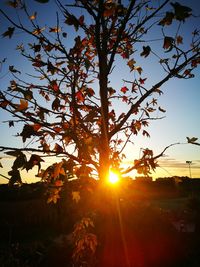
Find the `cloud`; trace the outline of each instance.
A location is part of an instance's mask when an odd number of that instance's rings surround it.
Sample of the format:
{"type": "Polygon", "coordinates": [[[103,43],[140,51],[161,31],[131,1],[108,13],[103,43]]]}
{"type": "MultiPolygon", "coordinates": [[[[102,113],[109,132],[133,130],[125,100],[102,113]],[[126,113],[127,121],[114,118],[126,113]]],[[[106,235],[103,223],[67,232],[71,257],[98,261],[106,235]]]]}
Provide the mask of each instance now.
{"type": "MultiPolygon", "coordinates": [[[[179,168],[181,169],[188,168],[188,163],[187,165],[185,161],[180,161],[173,158],[163,158],[165,159],[161,159],[158,161],[158,165],[159,163],[160,167],[169,168],[179,168]]],[[[196,169],[200,169],[200,160],[193,160],[191,166],[191,168],[196,169]]]]}

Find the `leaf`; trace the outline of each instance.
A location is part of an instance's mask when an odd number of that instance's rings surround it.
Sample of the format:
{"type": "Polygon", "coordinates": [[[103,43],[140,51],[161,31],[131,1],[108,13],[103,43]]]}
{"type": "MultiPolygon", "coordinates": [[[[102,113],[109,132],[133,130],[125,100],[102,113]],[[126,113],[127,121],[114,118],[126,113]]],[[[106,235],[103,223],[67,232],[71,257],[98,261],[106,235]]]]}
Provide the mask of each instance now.
{"type": "Polygon", "coordinates": [[[58,144],[56,143],[53,150],[57,152],[58,153],[62,153],[63,152],[63,148],[58,144]]]}
{"type": "Polygon", "coordinates": [[[166,14],[164,18],[160,21],[158,25],[164,26],[167,25],[171,25],[172,22],[174,18],[174,13],[172,12],[166,12],[166,14]]]}
{"type": "Polygon", "coordinates": [[[123,96],[122,99],[123,102],[127,103],[128,101],[128,97],[127,96],[123,96]]]}
{"type": "Polygon", "coordinates": [[[50,87],[54,92],[58,92],[59,91],[59,87],[57,83],[57,80],[53,80],[52,82],[51,80],[50,87]]]}
{"type": "Polygon", "coordinates": [[[23,168],[25,165],[27,161],[26,156],[20,151],[13,164],[12,168],[15,169],[23,168]]]}
{"type": "Polygon", "coordinates": [[[105,17],[110,17],[115,14],[116,9],[116,5],[114,3],[110,2],[109,4],[111,5],[106,5],[105,8],[103,15],[105,17]]]}
{"type": "Polygon", "coordinates": [[[159,108],[159,112],[160,111],[164,113],[167,111],[163,109],[159,106],[158,110],[159,108]]]}
{"type": "Polygon", "coordinates": [[[140,55],[140,56],[144,56],[145,58],[149,55],[151,51],[151,47],[149,46],[143,46],[143,50],[140,55]]]}
{"type": "Polygon", "coordinates": [[[36,131],[35,133],[34,129],[32,125],[25,124],[27,125],[24,125],[24,127],[21,133],[20,132],[20,136],[22,136],[22,139],[24,143],[28,137],[29,139],[30,137],[36,135],[36,131]]]}
{"type": "Polygon", "coordinates": [[[86,92],[89,97],[92,97],[95,93],[93,89],[92,88],[88,88],[87,87],[86,92]]]}
{"type": "Polygon", "coordinates": [[[111,87],[106,88],[108,89],[109,96],[111,96],[116,93],[116,90],[115,90],[111,87]]]}
{"type": "Polygon", "coordinates": [[[190,17],[192,15],[191,11],[192,13],[192,9],[190,7],[184,6],[180,4],[177,2],[173,3],[171,3],[171,4],[174,9],[175,14],[175,18],[180,21],[183,21],[184,22],[186,18],[190,17]]]}
{"type": "Polygon", "coordinates": [[[21,152],[17,150],[18,151],[13,150],[15,151],[11,151],[3,152],[7,155],[17,157],[21,152]]]}
{"type": "Polygon", "coordinates": [[[77,204],[80,200],[80,192],[78,191],[72,191],[72,200],[76,202],[77,204]]]}
{"type": "Polygon", "coordinates": [[[140,66],[136,66],[135,68],[134,66],[134,70],[136,70],[141,76],[141,74],[143,70],[140,66]]]}
{"type": "Polygon", "coordinates": [[[67,15],[66,18],[65,23],[71,26],[72,24],[77,32],[79,28],[79,22],[76,18],[75,16],[70,14],[71,15],[67,15]]]}
{"type": "Polygon", "coordinates": [[[40,52],[41,48],[41,45],[40,44],[36,44],[34,43],[33,45],[31,44],[28,45],[32,48],[30,49],[33,49],[35,53],[36,53],[40,52]]]}
{"type": "Polygon", "coordinates": [[[55,165],[54,166],[52,177],[55,179],[59,177],[61,175],[65,175],[65,172],[62,166],[63,165],[63,161],[62,161],[58,163],[53,164],[55,165]]]}
{"type": "Polygon", "coordinates": [[[52,103],[52,110],[58,110],[60,107],[60,99],[59,98],[55,98],[53,102],[52,103]]]}
{"type": "Polygon", "coordinates": [[[186,137],[188,142],[189,143],[193,143],[197,141],[198,139],[199,138],[193,137],[192,138],[186,137]]]}
{"type": "Polygon", "coordinates": [[[11,7],[16,8],[17,8],[19,3],[17,0],[13,0],[15,1],[8,1],[5,3],[11,7]]]}
{"type": "Polygon", "coordinates": [[[15,28],[16,27],[8,27],[7,31],[5,31],[2,35],[2,37],[6,37],[11,38],[14,32],[15,28]]]}
{"type": "Polygon", "coordinates": [[[36,28],[32,33],[32,34],[37,35],[41,34],[43,30],[44,32],[45,28],[44,26],[43,28],[39,29],[41,28],[36,28]]]}
{"type": "Polygon", "coordinates": [[[58,27],[55,27],[51,28],[50,26],[49,31],[50,32],[52,32],[57,33],[61,31],[62,30],[58,27]]]}
{"type": "Polygon", "coordinates": [[[179,35],[178,37],[177,35],[176,41],[177,45],[182,44],[183,44],[183,37],[179,35]]]}
{"type": "Polygon", "coordinates": [[[20,104],[16,104],[16,108],[15,112],[22,111],[26,110],[28,107],[28,101],[23,99],[20,99],[20,104]]]}
{"type": "Polygon", "coordinates": [[[17,73],[21,74],[21,72],[16,69],[15,69],[13,65],[12,65],[10,66],[9,67],[9,71],[11,71],[13,73],[17,73]]]}
{"type": "Polygon", "coordinates": [[[125,94],[129,89],[125,86],[121,88],[120,91],[124,93],[125,94]]]}
{"type": "Polygon", "coordinates": [[[39,155],[33,154],[32,154],[29,160],[25,165],[25,168],[27,171],[31,169],[35,166],[38,166],[38,173],[41,168],[41,162],[45,162],[44,161],[39,155]]]}
{"type": "Polygon", "coordinates": [[[49,73],[50,71],[53,76],[57,71],[57,69],[49,60],[47,66],[47,70],[49,73]]]}
{"type": "Polygon", "coordinates": [[[14,127],[14,122],[13,121],[9,121],[9,127],[14,127]]]}
{"type": "Polygon", "coordinates": [[[43,62],[43,61],[35,59],[32,65],[32,66],[36,67],[40,67],[39,68],[44,66],[47,64],[43,62]]]}
{"type": "Polygon", "coordinates": [[[12,186],[16,183],[22,184],[22,182],[19,170],[15,169],[12,169],[12,170],[8,172],[8,175],[12,176],[11,177],[9,181],[9,185],[12,186]]]}
{"type": "Polygon", "coordinates": [[[50,195],[48,198],[47,203],[49,203],[53,202],[55,205],[57,202],[59,198],[60,200],[60,194],[59,196],[60,188],[56,188],[56,189],[51,190],[50,195]]]}
{"type": "Polygon", "coordinates": [[[78,102],[84,102],[85,98],[82,92],[79,90],[76,94],[76,98],[78,102]]]}
{"type": "Polygon", "coordinates": [[[36,132],[41,128],[41,124],[37,123],[34,124],[30,126],[32,126],[34,131],[36,132]]]}
{"type": "Polygon", "coordinates": [[[62,180],[56,180],[54,184],[56,187],[62,187],[64,184],[62,180]]]}
{"type": "Polygon", "coordinates": [[[127,63],[128,67],[129,65],[130,71],[134,70],[134,64],[137,62],[133,59],[132,59],[128,61],[127,63]]]}
{"type": "Polygon", "coordinates": [[[35,20],[37,15],[37,12],[35,12],[30,16],[29,17],[30,20],[35,20]]]}
{"type": "Polygon", "coordinates": [[[82,26],[84,23],[84,15],[81,15],[78,20],[79,24],[82,26]]]}
{"type": "Polygon", "coordinates": [[[164,49],[169,49],[165,52],[168,52],[172,50],[173,49],[174,39],[172,37],[166,36],[165,35],[163,46],[164,49]]]}
{"type": "Polygon", "coordinates": [[[147,79],[147,78],[142,79],[141,77],[139,80],[140,84],[144,84],[147,79]]]}
{"type": "Polygon", "coordinates": [[[142,135],[150,138],[150,134],[145,130],[143,130],[142,135]]]}

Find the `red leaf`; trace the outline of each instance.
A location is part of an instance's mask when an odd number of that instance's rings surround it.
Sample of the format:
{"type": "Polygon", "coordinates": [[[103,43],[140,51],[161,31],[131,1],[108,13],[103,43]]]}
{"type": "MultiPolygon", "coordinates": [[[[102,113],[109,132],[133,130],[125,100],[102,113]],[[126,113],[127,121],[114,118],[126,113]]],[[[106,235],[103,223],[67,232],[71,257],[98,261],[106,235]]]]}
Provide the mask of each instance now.
{"type": "Polygon", "coordinates": [[[123,96],[122,101],[127,103],[128,101],[128,100],[127,96],[123,96]]]}
{"type": "Polygon", "coordinates": [[[144,84],[147,78],[142,79],[141,77],[139,80],[140,84],[144,84]]]}
{"type": "Polygon", "coordinates": [[[52,80],[54,81],[51,81],[50,87],[53,91],[58,92],[59,91],[59,87],[56,80],[52,80]]]}
{"type": "Polygon", "coordinates": [[[85,98],[82,92],[80,91],[79,90],[76,94],[76,98],[78,102],[84,102],[85,98]]]}
{"type": "Polygon", "coordinates": [[[80,16],[80,18],[78,20],[80,25],[82,26],[84,23],[84,15],[80,16]]]}
{"type": "Polygon", "coordinates": [[[125,86],[121,88],[120,91],[124,93],[125,94],[129,89],[125,86]]]}

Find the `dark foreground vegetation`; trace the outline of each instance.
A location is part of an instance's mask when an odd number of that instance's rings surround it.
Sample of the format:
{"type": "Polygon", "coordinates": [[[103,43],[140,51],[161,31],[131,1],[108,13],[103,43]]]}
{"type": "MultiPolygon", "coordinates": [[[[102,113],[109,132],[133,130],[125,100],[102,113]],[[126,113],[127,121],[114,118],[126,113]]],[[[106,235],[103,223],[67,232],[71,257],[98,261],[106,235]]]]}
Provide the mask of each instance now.
{"type": "MultiPolygon", "coordinates": [[[[107,187],[102,195],[97,181],[91,179],[86,181],[77,180],[66,183],[61,197],[56,204],[47,204],[47,189],[44,183],[25,184],[20,187],[9,187],[5,185],[0,185],[0,225],[1,229],[0,236],[0,266],[10,267],[57,266],[68,267],[77,266],[128,267],[132,266],[137,267],[195,267],[200,266],[200,202],[198,195],[200,188],[198,181],[186,179],[176,184],[173,179],[167,179],[159,182],[131,181],[132,180],[121,181],[120,185],[107,187]],[[86,247],[82,254],[78,250],[76,241],[74,237],[78,231],[74,223],[83,222],[87,227],[88,244],[96,251],[93,255],[86,247]],[[79,255],[79,260],[74,260],[76,251],[79,255]],[[97,240],[97,244],[93,241],[95,236],[97,240]],[[85,184],[89,186],[85,191],[85,184]]],[[[79,237],[84,233],[79,231],[79,237]]]]}

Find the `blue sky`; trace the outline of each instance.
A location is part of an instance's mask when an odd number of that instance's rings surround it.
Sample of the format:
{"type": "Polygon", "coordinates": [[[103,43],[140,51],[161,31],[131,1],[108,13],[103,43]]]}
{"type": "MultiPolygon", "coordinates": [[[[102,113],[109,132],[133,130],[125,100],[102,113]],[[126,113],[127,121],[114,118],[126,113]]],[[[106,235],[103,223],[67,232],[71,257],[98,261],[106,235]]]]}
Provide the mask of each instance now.
{"type": "MultiPolygon", "coordinates": [[[[161,88],[164,93],[158,98],[160,106],[166,110],[165,119],[152,121],[148,130],[152,138],[145,138],[140,135],[135,138],[134,142],[134,146],[127,147],[127,158],[125,163],[129,164],[134,158],[139,156],[140,149],[147,147],[154,150],[155,154],[161,152],[164,148],[170,144],[178,142],[186,143],[186,136],[193,137],[198,137],[200,142],[200,122],[199,118],[200,110],[200,72],[196,70],[195,78],[187,80],[181,79],[173,79],[161,88]]],[[[191,169],[192,171],[192,177],[200,177],[200,147],[189,145],[177,145],[166,151],[166,157],[163,157],[160,161],[161,168],[158,168],[155,174],[153,174],[154,178],[161,176],[178,175],[182,176],[189,175],[188,166],[185,161],[189,160],[192,161],[191,169]]],[[[1,90],[5,89],[12,77],[7,73],[6,66],[13,65],[17,66],[22,70],[27,70],[30,65],[17,55],[16,44],[20,44],[26,37],[23,33],[17,30],[17,34],[10,41],[6,38],[1,38],[0,60],[6,57],[7,61],[0,74],[0,80],[1,90]]],[[[7,124],[1,123],[8,118],[6,114],[0,110],[0,132],[1,134],[0,145],[9,146],[15,146],[20,147],[22,144],[21,139],[14,136],[21,129],[16,126],[15,128],[8,128],[7,124]]],[[[43,25],[48,25],[54,28],[56,19],[55,12],[55,5],[53,0],[50,1],[51,9],[46,5],[37,3],[33,0],[26,1],[33,11],[37,10],[38,14],[38,18],[40,18],[43,25]]],[[[144,63],[144,69],[143,78],[147,77],[147,84],[149,86],[155,82],[160,80],[160,67],[156,65],[156,58],[149,57],[144,63]]],[[[116,63],[115,71],[113,73],[111,83],[113,88],[125,86],[122,79],[130,79],[130,74],[127,68],[121,68],[120,61],[116,63]]],[[[200,25],[200,18],[191,19],[182,33],[186,40],[191,37],[190,33],[200,25]]],[[[195,15],[200,15],[200,9],[198,1],[178,1],[184,5],[188,5],[193,8],[195,15]]],[[[4,167],[0,172],[6,176],[12,161],[9,157],[4,157],[1,161],[4,167]]],[[[16,17],[15,11],[8,7],[1,0],[0,7],[4,9],[14,18],[16,17]]],[[[4,32],[10,24],[5,22],[0,15],[0,35],[4,32]]],[[[28,174],[24,173],[25,180],[30,181],[34,178],[34,171],[28,174]]],[[[122,106],[116,107],[121,113],[122,106]]],[[[152,32],[152,37],[156,36],[157,32],[152,32]]],[[[141,58],[141,66],[143,63],[141,58]]]]}

